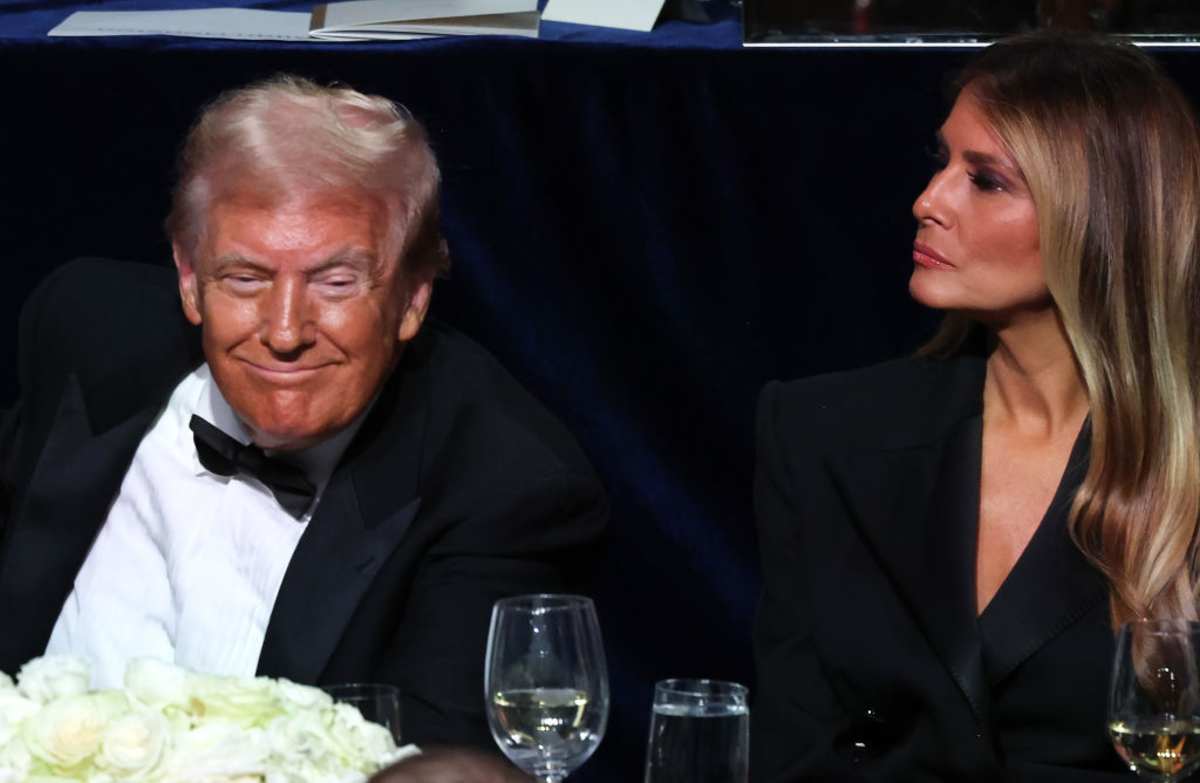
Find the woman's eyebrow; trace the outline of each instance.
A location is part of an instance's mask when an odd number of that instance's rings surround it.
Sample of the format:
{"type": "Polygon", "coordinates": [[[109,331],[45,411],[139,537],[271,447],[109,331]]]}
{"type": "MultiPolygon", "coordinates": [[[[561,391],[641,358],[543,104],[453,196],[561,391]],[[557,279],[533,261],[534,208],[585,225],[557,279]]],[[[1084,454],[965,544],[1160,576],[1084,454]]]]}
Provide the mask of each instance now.
{"type": "MultiPolygon", "coordinates": [[[[990,153],[974,150],[964,150],[961,154],[962,158],[972,165],[977,166],[992,166],[1001,167],[1019,173],[1013,163],[1005,156],[1000,156],[990,153]]],[[[949,149],[944,133],[940,128],[935,134],[936,141],[940,149],[945,150],[949,149]]]]}
{"type": "Polygon", "coordinates": [[[1014,169],[1013,165],[1004,157],[988,153],[972,150],[967,150],[962,153],[962,158],[972,165],[981,166],[997,166],[1009,169],[1014,169]]]}

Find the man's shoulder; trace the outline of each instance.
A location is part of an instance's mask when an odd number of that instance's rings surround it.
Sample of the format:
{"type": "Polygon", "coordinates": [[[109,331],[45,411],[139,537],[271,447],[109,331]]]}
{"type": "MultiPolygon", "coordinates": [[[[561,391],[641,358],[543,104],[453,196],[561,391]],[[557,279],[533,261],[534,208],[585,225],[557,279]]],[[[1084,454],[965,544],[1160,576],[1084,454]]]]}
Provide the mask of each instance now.
{"type": "Polygon", "coordinates": [[[447,324],[431,319],[408,350],[406,374],[425,388],[428,433],[427,456],[439,462],[452,461],[457,464],[488,462],[488,472],[496,471],[506,459],[511,463],[507,469],[550,474],[565,472],[593,476],[592,467],[567,427],[482,345],[447,324]]]}
{"type": "Polygon", "coordinates": [[[943,359],[924,357],[906,357],[863,368],[824,374],[786,382],[772,382],[764,388],[760,401],[760,422],[783,431],[801,433],[827,441],[830,436],[846,442],[857,441],[857,433],[873,442],[916,442],[927,436],[931,437],[976,407],[983,377],[984,361],[980,356],[964,355],[943,359]]]}
{"type": "MultiPolygon", "coordinates": [[[[421,359],[431,372],[439,377],[451,374],[464,374],[475,380],[488,380],[504,384],[517,382],[504,368],[496,357],[478,342],[444,321],[431,317],[426,322],[418,338],[410,348],[414,351],[421,353],[421,359]]],[[[477,390],[455,383],[467,397],[477,390]]]]}

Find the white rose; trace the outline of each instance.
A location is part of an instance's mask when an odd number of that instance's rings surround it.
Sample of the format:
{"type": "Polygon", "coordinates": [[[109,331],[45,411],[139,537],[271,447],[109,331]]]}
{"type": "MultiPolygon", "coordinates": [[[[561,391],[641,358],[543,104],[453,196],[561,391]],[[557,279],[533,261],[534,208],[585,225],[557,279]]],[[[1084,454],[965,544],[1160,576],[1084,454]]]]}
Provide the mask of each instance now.
{"type": "Polygon", "coordinates": [[[359,772],[350,772],[337,778],[335,783],[364,783],[368,780],[366,774],[359,772]]]}
{"type": "MultiPolygon", "coordinates": [[[[21,726],[26,719],[40,710],[40,706],[36,703],[21,696],[14,690],[0,690],[0,750],[11,742],[19,734],[21,726]]],[[[0,772],[4,768],[0,763],[0,772]]]]}
{"type": "Polygon", "coordinates": [[[266,735],[272,751],[272,766],[285,773],[292,774],[301,780],[324,779],[349,767],[357,769],[356,759],[349,759],[330,734],[328,717],[333,713],[331,709],[301,712],[278,717],[267,726],[266,735]]]}
{"type": "Polygon", "coordinates": [[[259,729],[247,729],[237,723],[220,719],[203,721],[190,731],[175,736],[173,746],[164,759],[161,767],[162,781],[169,783],[198,783],[202,781],[228,781],[243,777],[256,783],[269,767],[270,748],[263,731],[259,729]]]}
{"type": "Polygon", "coordinates": [[[328,729],[320,715],[308,712],[300,712],[293,714],[280,716],[269,723],[265,730],[267,739],[273,754],[281,756],[309,757],[314,758],[323,755],[326,751],[325,747],[328,743],[328,729]]]}
{"type": "Polygon", "coordinates": [[[277,759],[273,759],[272,767],[265,773],[265,783],[334,783],[336,776],[323,769],[306,762],[287,762],[277,759]]]}
{"type": "Polygon", "coordinates": [[[265,677],[243,680],[231,677],[196,675],[191,680],[190,710],[199,718],[220,718],[236,722],[244,727],[264,727],[270,720],[284,711],[273,681],[265,677]]]}
{"type": "Polygon", "coordinates": [[[139,658],[128,662],[124,677],[124,685],[127,691],[140,702],[154,709],[160,709],[172,705],[186,705],[189,699],[191,675],[183,668],[153,658],[139,658]]]}
{"type": "Polygon", "coordinates": [[[22,728],[23,739],[31,755],[53,767],[64,768],[74,767],[91,757],[98,749],[103,735],[110,721],[125,711],[127,703],[123,695],[112,691],[93,694],[61,698],[43,707],[40,712],[26,720],[22,728]]]}
{"type": "Polygon", "coordinates": [[[418,755],[422,752],[418,746],[410,743],[396,748],[380,763],[380,767],[389,766],[405,759],[418,755]]]}
{"type": "Polygon", "coordinates": [[[100,749],[95,759],[96,766],[111,773],[118,778],[144,777],[160,762],[169,741],[169,728],[167,722],[160,714],[149,712],[134,712],[118,718],[107,726],[100,743],[100,749]]]}
{"type": "Polygon", "coordinates": [[[420,755],[420,748],[412,743],[395,749],[381,758],[376,760],[373,764],[367,765],[361,770],[343,771],[337,779],[337,783],[362,783],[366,780],[367,776],[410,757],[420,755]]]}
{"type": "Polygon", "coordinates": [[[276,680],[275,690],[281,700],[283,708],[288,711],[299,709],[306,710],[332,706],[333,698],[327,693],[319,688],[295,683],[285,679],[276,680]]]}
{"type": "MultiPolygon", "coordinates": [[[[162,778],[162,783],[262,783],[263,775],[258,774],[229,776],[230,775],[213,775],[198,773],[184,773],[173,774],[169,777],[162,778]]],[[[75,781],[67,781],[63,783],[78,783],[75,781]]]]}
{"type": "Polygon", "coordinates": [[[80,695],[86,693],[90,685],[91,675],[90,668],[86,662],[76,657],[67,655],[48,655],[28,661],[19,671],[17,677],[17,689],[26,697],[43,704],[61,697],[80,695]]]}
{"type": "Polygon", "coordinates": [[[366,721],[355,707],[340,703],[334,705],[329,734],[334,745],[339,748],[341,757],[352,760],[351,764],[354,768],[364,771],[372,771],[376,768],[396,750],[395,742],[389,730],[380,725],[366,721]]]}
{"type": "Polygon", "coordinates": [[[0,746],[0,783],[23,783],[27,778],[33,764],[33,760],[24,743],[20,737],[15,737],[8,742],[0,746]]]}
{"type": "Polygon", "coordinates": [[[7,674],[3,672],[0,672],[0,692],[14,689],[15,685],[13,679],[7,674]]]}
{"type": "Polygon", "coordinates": [[[16,690],[0,690],[0,721],[6,721],[13,725],[19,724],[31,715],[39,711],[41,707],[38,703],[23,696],[16,690]]]}

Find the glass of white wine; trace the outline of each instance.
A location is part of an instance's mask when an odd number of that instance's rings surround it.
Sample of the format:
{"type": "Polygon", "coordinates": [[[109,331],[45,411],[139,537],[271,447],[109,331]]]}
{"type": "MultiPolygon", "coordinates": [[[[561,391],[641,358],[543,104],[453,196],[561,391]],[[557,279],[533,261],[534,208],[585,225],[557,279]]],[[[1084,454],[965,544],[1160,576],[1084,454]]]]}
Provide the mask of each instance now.
{"type": "Polygon", "coordinates": [[[604,650],[593,602],[583,596],[540,594],[501,599],[493,608],[485,664],[485,696],[490,729],[501,750],[517,766],[543,783],[559,783],[585,762],[599,745],[606,727],[609,703],[608,682],[604,650]]]}
{"type": "Polygon", "coordinates": [[[1170,782],[1182,780],[1200,765],[1200,623],[1177,620],[1133,621],[1121,627],[1118,637],[1109,706],[1109,732],[1118,753],[1134,773],[1152,780],[1170,782]]]}

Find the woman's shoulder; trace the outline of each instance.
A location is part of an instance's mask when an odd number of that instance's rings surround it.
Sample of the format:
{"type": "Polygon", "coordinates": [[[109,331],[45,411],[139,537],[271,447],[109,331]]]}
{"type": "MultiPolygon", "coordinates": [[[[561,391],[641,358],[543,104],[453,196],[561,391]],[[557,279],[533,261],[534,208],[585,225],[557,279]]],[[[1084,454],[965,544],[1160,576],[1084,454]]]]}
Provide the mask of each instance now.
{"type": "Polygon", "coordinates": [[[771,381],[764,389],[764,397],[773,397],[779,404],[810,409],[815,406],[825,409],[851,409],[865,406],[871,408],[902,403],[909,397],[924,397],[931,385],[936,386],[954,375],[964,361],[964,356],[945,359],[912,356],[894,359],[872,366],[822,374],[786,381],[771,381]]]}
{"type": "Polygon", "coordinates": [[[790,381],[773,381],[765,386],[759,400],[759,426],[784,431],[801,431],[812,434],[828,431],[844,434],[855,428],[879,434],[890,431],[939,429],[942,419],[956,419],[979,402],[984,372],[984,358],[974,355],[963,355],[947,358],[905,357],[858,369],[823,374],[790,381]]]}

